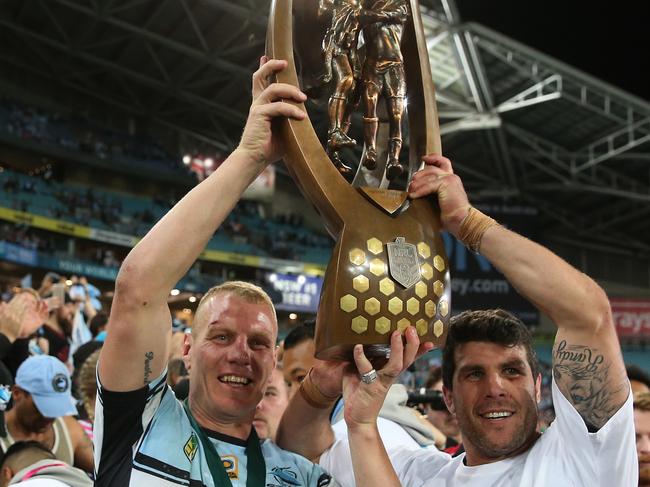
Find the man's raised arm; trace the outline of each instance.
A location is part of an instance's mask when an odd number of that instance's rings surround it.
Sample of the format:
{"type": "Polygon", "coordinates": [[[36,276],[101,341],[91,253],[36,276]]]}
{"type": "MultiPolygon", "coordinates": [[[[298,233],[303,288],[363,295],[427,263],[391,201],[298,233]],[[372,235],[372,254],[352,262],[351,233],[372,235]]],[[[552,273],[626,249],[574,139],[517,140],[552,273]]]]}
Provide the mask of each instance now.
{"type": "Polygon", "coordinates": [[[281,101],[286,100],[302,102],[307,98],[296,87],[279,83],[269,84],[267,80],[273,73],[286,68],[286,61],[261,59],[259,70],[253,76],[253,101],[246,126],[239,146],[212,175],[194,188],[159,221],[129,254],[123,263],[116,281],[116,289],[108,326],[108,333],[99,364],[99,375],[104,388],[114,391],[126,391],[138,389],[160,375],[166,365],[171,334],[171,318],[167,302],[169,292],[193,264],[216,230],[232,209],[245,189],[266,166],[282,156],[281,145],[271,129],[271,121],[279,117],[304,118],[304,113],[294,104],[281,101]]]}
{"type": "Polygon", "coordinates": [[[572,404],[590,429],[599,429],[620,408],[628,397],[629,387],[608,300],[603,290],[591,279],[545,248],[501,226],[492,224],[490,219],[470,206],[460,180],[453,172],[450,160],[440,156],[429,156],[425,158],[426,167],[414,175],[410,188],[411,197],[418,197],[437,193],[444,227],[457,238],[484,256],[503,274],[519,293],[552,319],[558,328],[553,354],[553,369],[555,381],[563,394],[572,404]]]}

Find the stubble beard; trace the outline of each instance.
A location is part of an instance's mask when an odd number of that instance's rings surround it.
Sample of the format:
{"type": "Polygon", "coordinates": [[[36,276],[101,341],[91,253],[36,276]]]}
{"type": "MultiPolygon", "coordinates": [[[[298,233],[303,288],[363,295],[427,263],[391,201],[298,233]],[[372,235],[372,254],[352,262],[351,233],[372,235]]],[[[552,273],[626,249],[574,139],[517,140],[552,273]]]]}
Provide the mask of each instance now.
{"type": "Polygon", "coordinates": [[[482,457],[496,460],[514,456],[523,452],[536,436],[536,429],[538,417],[538,411],[536,403],[530,399],[523,407],[517,408],[516,415],[521,416],[521,421],[514,427],[514,431],[506,443],[492,441],[489,436],[478,424],[477,420],[472,417],[462,406],[459,410],[464,412],[457,415],[457,419],[464,443],[471,443],[477,451],[482,457]]]}

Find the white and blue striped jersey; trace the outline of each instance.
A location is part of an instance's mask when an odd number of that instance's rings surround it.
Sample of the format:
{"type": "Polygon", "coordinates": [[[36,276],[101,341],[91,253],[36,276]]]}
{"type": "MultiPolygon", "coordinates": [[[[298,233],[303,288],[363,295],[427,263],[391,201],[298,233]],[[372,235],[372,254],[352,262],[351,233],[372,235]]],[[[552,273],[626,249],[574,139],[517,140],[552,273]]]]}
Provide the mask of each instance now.
{"type": "MultiPolygon", "coordinates": [[[[129,392],[113,392],[105,390],[99,383],[95,417],[95,443],[96,487],[102,487],[171,487],[180,485],[194,487],[217,487],[212,479],[202,446],[191,426],[181,403],[166,383],[166,370],[163,375],[142,389],[129,392]]],[[[260,445],[266,466],[266,481],[264,487],[332,487],[337,485],[321,467],[298,455],[283,450],[268,439],[260,445]]],[[[234,487],[246,487],[247,469],[246,442],[220,433],[204,430],[215,446],[234,487]]]]}

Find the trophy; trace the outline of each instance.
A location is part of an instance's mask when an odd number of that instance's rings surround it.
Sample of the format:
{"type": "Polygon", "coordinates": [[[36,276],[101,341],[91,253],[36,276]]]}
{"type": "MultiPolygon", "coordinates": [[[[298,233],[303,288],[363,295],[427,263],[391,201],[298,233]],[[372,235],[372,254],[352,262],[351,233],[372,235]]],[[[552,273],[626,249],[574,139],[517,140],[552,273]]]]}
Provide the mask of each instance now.
{"type": "Polygon", "coordinates": [[[327,360],[350,360],[353,346],[360,342],[369,357],[387,356],[391,332],[414,326],[422,341],[444,344],[449,320],[451,294],[449,268],[441,237],[438,204],[430,199],[409,200],[406,190],[412,174],[421,168],[423,155],[441,151],[434,91],[418,0],[272,0],[267,37],[267,56],[288,61],[289,67],[277,75],[277,81],[300,87],[310,98],[302,107],[308,115],[304,120],[283,121],[286,166],[305,197],[317,208],[336,244],[326,271],[316,321],[316,357],[327,360]],[[408,133],[408,155],[402,153],[403,132],[408,133]],[[315,127],[312,119],[326,120],[327,129],[315,127]],[[364,146],[360,157],[353,148],[364,146]]]}

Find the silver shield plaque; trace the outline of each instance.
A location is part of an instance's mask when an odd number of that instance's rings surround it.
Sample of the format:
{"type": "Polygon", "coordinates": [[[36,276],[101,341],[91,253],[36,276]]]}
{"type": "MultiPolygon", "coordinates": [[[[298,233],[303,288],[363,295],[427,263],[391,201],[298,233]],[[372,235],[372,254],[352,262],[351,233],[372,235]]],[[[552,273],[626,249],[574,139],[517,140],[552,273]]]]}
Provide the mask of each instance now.
{"type": "Polygon", "coordinates": [[[404,237],[397,237],[395,242],[387,243],[387,248],[390,276],[397,282],[407,289],[416,284],[420,279],[420,265],[415,244],[410,244],[406,242],[404,237]]]}

